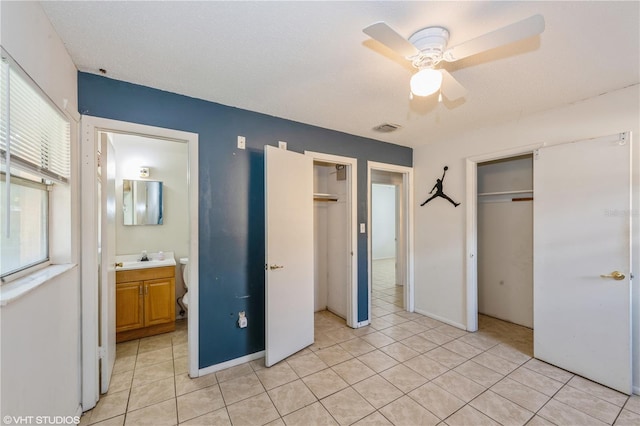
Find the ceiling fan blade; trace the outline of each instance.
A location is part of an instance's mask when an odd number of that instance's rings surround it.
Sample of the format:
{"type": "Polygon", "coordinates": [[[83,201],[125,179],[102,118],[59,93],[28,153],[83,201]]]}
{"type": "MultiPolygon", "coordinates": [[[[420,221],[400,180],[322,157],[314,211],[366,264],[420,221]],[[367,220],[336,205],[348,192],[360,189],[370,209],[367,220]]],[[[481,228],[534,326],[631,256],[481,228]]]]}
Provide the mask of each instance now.
{"type": "Polygon", "coordinates": [[[401,55],[405,57],[411,57],[421,52],[412,44],[384,22],[380,21],[372,24],[362,30],[363,32],[375,40],[401,55]]]}
{"type": "Polygon", "coordinates": [[[442,75],[443,79],[441,87],[441,92],[449,101],[454,101],[465,96],[467,91],[447,70],[443,69],[439,69],[442,75]]]}
{"type": "Polygon", "coordinates": [[[444,60],[451,62],[461,59],[498,47],[530,37],[542,33],[545,28],[544,16],[538,14],[523,20],[493,31],[462,43],[458,45],[446,50],[444,54],[444,60]]]}

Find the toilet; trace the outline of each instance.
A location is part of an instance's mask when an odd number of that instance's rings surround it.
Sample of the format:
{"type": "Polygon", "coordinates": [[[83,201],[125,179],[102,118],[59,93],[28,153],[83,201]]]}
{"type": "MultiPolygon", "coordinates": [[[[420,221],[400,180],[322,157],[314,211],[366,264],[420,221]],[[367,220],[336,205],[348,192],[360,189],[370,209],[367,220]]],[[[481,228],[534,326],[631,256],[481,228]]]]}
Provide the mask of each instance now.
{"type": "Polygon", "coordinates": [[[188,309],[189,299],[188,289],[189,277],[189,272],[188,263],[189,259],[187,257],[179,259],[180,263],[182,272],[183,280],[186,291],[182,298],[182,302],[185,308],[188,309]]]}

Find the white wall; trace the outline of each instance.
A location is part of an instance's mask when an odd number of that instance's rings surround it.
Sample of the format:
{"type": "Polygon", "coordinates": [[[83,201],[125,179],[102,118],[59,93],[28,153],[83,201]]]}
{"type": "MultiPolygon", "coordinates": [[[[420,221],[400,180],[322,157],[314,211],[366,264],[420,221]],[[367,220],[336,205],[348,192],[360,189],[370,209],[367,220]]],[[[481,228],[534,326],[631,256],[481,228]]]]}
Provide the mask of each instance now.
{"type": "MultiPolygon", "coordinates": [[[[562,107],[524,117],[518,120],[477,130],[447,140],[435,140],[414,150],[415,181],[420,183],[414,191],[418,200],[424,199],[444,165],[449,166],[445,188],[447,194],[458,201],[464,201],[466,184],[465,168],[466,158],[534,144],[563,142],[613,134],[628,130],[633,132],[634,203],[633,208],[635,223],[633,233],[635,238],[634,245],[633,269],[637,276],[640,269],[639,245],[640,233],[638,213],[640,209],[640,127],[640,86],[636,85],[562,107]]],[[[467,255],[465,248],[465,238],[466,212],[464,204],[454,210],[450,204],[444,203],[429,203],[428,208],[415,206],[415,309],[463,328],[466,323],[466,287],[465,276],[467,255]]],[[[636,392],[640,392],[640,350],[640,280],[633,280],[633,346],[634,384],[636,392]]]]}
{"type": "Polygon", "coordinates": [[[395,258],[396,254],[396,187],[392,185],[372,184],[372,260],[380,259],[395,258]]]}
{"type": "MultiPolygon", "coordinates": [[[[80,339],[81,317],[79,268],[76,267],[42,285],[31,292],[0,308],[1,336],[1,387],[0,416],[50,415],[73,416],[79,414],[81,397],[80,390],[81,376],[80,339]]],[[[3,47],[62,110],[67,99],[70,119],[77,116],[77,71],[64,46],[47,19],[38,2],[4,2],[0,3],[1,34],[0,41],[3,47]]],[[[70,258],[73,263],[78,263],[79,243],[79,198],[78,183],[79,165],[77,139],[77,126],[72,122],[72,168],[70,192],[71,204],[70,232],[71,238],[70,258]]]]}
{"type": "MultiPolygon", "coordinates": [[[[116,255],[141,253],[143,249],[149,253],[161,251],[168,252],[173,250],[176,261],[176,299],[185,293],[179,261],[180,257],[189,257],[188,170],[188,145],[184,143],[116,133],[112,137],[116,160],[116,255]],[[123,226],[123,197],[122,190],[123,179],[163,181],[163,225],[123,226]],[[150,176],[146,178],[139,178],[139,166],[146,166],[150,168],[150,176]]],[[[176,316],[181,308],[176,304],[176,316]]]]}

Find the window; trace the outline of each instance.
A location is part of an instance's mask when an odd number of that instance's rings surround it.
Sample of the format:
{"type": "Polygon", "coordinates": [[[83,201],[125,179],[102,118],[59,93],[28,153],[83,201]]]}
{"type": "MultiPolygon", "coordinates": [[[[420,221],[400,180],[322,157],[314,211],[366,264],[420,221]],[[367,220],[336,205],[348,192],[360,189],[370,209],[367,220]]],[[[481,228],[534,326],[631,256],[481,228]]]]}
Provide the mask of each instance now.
{"type": "Polygon", "coordinates": [[[50,194],[54,185],[68,186],[70,171],[70,122],[3,49],[0,73],[0,188],[0,275],[3,281],[9,276],[49,262],[50,194]]]}

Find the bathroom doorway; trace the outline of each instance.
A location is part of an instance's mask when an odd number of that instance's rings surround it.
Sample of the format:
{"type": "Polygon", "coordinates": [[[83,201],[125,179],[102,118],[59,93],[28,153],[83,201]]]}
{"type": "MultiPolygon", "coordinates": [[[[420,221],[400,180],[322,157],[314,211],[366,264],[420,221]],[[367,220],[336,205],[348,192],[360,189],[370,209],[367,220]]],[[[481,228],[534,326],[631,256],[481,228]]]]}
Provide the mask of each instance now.
{"type": "MultiPolygon", "coordinates": [[[[97,182],[99,158],[97,147],[102,139],[112,139],[114,148],[115,167],[118,171],[116,178],[116,245],[118,254],[141,252],[145,250],[149,253],[174,252],[176,266],[175,277],[177,297],[184,292],[179,257],[189,257],[189,309],[184,320],[187,324],[186,339],[188,372],[191,377],[198,377],[198,194],[198,135],[190,133],[87,116],[83,116],[81,121],[83,140],[81,146],[83,189],[82,207],[83,211],[82,235],[83,263],[82,267],[83,287],[82,349],[83,363],[83,407],[92,408],[98,400],[99,372],[103,353],[109,349],[100,344],[111,340],[109,336],[101,336],[96,323],[116,320],[105,316],[105,309],[100,309],[98,303],[100,290],[97,277],[99,267],[113,269],[114,265],[98,264],[98,233],[101,227],[99,218],[106,207],[114,208],[113,201],[101,204],[96,202],[94,197],[86,196],[99,186],[97,182]],[[124,226],[122,205],[123,195],[123,179],[166,181],[163,192],[164,198],[163,226],[151,227],[124,226]],[[176,235],[169,238],[165,236],[169,223],[180,225],[171,231],[176,235]]],[[[175,312],[179,314],[182,308],[178,305],[175,312]]]]}

